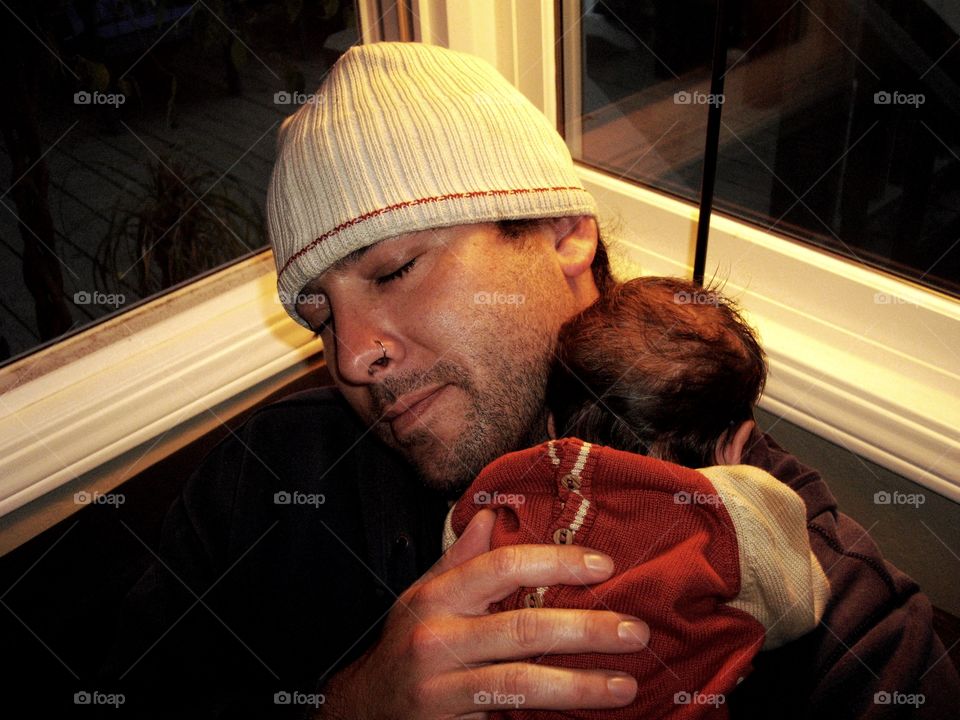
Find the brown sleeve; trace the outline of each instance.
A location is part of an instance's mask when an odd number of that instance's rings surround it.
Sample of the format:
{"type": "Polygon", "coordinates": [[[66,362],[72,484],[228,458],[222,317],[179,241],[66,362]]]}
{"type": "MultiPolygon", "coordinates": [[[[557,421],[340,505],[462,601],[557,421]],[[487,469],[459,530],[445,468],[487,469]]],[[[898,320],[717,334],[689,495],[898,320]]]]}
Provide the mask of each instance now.
{"type": "Polygon", "coordinates": [[[819,627],[807,636],[774,651],[756,656],[755,670],[729,699],[733,717],[760,717],[764,716],[834,718],[954,718],[960,705],[960,679],[932,625],[932,609],[928,599],[910,578],[885,560],[868,532],[850,518],[837,512],[835,500],[819,475],[779,448],[773,440],[756,433],[745,461],[763,468],[796,490],[806,502],[811,546],[831,582],[831,597],[819,627]]]}

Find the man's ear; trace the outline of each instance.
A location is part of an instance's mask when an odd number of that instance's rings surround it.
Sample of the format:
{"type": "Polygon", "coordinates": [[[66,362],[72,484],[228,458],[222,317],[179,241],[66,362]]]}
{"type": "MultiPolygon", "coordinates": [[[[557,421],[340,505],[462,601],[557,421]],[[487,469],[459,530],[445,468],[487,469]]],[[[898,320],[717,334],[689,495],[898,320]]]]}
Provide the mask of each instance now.
{"type": "Polygon", "coordinates": [[[745,446],[755,426],[754,420],[746,420],[736,427],[728,430],[718,439],[715,451],[715,459],[718,465],[733,465],[740,464],[745,446]]]}
{"type": "Polygon", "coordinates": [[[554,234],[554,246],[564,274],[569,278],[575,278],[589,271],[596,251],[598,240],[598,231],[596,220],[591,216],[577,216],[551,219],[550,224],[554,234]]]}

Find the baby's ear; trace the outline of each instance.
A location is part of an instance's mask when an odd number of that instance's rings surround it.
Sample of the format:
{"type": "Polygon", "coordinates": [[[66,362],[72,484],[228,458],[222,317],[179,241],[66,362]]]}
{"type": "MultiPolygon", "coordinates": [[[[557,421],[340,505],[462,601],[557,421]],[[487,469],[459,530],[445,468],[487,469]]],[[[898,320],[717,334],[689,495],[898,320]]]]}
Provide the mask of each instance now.
{"type": "Polygon", "coordinates": [[[755,425],[754,420],[747,420],[738,425],[727,430],[717,441],[715,452],[715,460],[718,465],[736,465],[741,463],[743,451],[755,425]]]}

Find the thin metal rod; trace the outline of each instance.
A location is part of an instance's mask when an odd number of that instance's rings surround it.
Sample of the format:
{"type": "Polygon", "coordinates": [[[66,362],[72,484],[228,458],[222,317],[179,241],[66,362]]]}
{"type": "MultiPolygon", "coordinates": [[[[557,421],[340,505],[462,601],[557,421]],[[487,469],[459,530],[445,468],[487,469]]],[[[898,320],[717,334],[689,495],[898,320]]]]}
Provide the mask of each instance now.
{"type": "Polygon", "coordinates": [[[708,118],[700,193],[700,200],[693,273],[693,281],[703,286],[710,224],[718,158],[719,135],[723,102],[724,77],[726,68],[727,44],[726,19],[726,0],[718,0],[717,5],[710,92],[713,102],[708,103],[708,118]]]}

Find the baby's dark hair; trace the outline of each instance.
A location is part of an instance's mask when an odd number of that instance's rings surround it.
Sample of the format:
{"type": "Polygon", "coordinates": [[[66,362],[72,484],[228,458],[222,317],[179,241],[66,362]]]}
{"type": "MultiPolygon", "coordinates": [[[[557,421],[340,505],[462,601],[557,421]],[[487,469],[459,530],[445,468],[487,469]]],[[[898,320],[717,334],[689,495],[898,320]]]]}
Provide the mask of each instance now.
{"type": "Polygon", "coordinates": [[[713,465],[716,443],[729,430],[751,417],[766,380],[766,363],[762,348],[734,302],[711,289],[672,277],[643,277],[613,285],[599,300],[563,325],[559,334],[557,356],[547,386],[547,400],[559,437],[572,436],[625,451],[657,456],[692,468],[713,465]]]}

